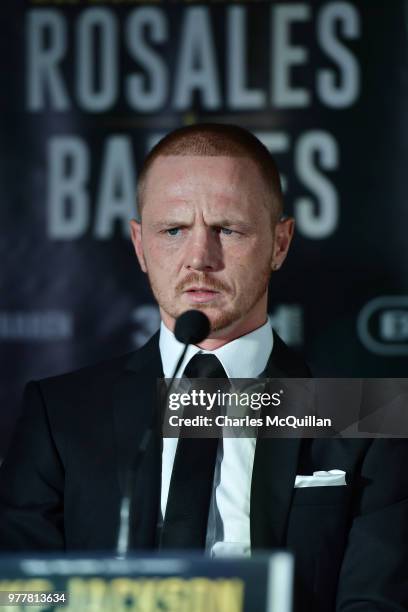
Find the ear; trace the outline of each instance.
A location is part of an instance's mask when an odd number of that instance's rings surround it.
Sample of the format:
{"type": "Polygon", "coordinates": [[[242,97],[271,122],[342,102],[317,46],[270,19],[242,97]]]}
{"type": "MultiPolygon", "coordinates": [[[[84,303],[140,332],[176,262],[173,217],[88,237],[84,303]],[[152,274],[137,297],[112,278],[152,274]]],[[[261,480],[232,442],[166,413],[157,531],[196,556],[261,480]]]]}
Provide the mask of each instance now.
{"type": "Polygon", "coordinates": [[[135,251],[137,257],[141,268],[143,272],[147,272],[146,262],[145,261],[142,240],[142,228],[141,224],[134,219],[130,220],[130,226],[131,238],[135,251]]]}
{"type": "Polygon", "coordinates": [[[293,218],[285,217],[277,222],[274,229],[274,246],[271,267],[273,271],[278,270],[282,265],[287,255],[292,239],[294,231],[295,222],[293,218]]]}

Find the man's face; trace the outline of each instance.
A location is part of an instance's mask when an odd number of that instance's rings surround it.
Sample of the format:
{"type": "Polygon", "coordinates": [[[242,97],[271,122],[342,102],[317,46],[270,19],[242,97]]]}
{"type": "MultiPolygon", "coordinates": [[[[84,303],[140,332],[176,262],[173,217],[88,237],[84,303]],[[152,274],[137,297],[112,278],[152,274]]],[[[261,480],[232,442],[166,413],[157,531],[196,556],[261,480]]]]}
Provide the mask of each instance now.
{"type": "Polygon", "coordinates": [[[146,180],[141,224],[131,221],[132,238],[142,270],[147,273],[153,293],[159,305],[163,321],[170,329],[174,328],[175,319],[186,310],[195,309],[203,311],[210,320],[212,332],[210,337],[222,337],[226,334],[238,337],[263,324],[266,319],[268,282],[273,264],[279,267],[286,255],[293,229],[293,221],[279,223],[272,227],[270,210],[265,204],[267,196],[265,185],[254,162],[248,158],[220,156],[163,156],[157,158],[150,169],[146,180]]]}

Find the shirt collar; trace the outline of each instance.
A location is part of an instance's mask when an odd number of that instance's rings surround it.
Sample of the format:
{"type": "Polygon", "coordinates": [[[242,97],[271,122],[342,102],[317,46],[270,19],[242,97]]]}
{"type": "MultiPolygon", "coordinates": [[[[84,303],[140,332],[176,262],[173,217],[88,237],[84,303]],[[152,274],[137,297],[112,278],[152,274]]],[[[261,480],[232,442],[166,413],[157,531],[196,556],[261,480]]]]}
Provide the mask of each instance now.
{"type": "MultiPolygon", "coordinates": [[[[251,332],[232,341],[213,351],[204,350],[194,345],[189,345],[177,376],[181,376],[190,360],[196,353],[213,354],[219,359],[229,378],[254,378],[264,371],[273,347],[273,337],[272,328],[268,318],[265,324],[251,332]]],[[[161,321],[159,345],[164,375],[167,379],[172,377],[177,362],[185,346],[177,340],[172,332],[161,321]]]]}

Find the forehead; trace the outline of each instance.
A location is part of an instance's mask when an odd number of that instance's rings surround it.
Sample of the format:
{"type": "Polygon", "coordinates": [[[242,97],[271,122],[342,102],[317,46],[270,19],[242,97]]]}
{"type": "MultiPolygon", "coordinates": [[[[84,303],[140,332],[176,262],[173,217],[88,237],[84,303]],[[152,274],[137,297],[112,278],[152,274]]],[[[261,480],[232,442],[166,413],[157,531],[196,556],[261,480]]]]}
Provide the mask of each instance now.
{"type": "Polygon", "coordinates": [[[144,206],[178,200],[187,202],[191,200],[198,201],[202,198],[208,200],[210,198],[215,201],[232,201],[237,203],[263,200],[267,194],[267,187],[256,164],[252,159],[245,157],[232,157],[224,155],[216,156],[178,155],[159,156],[152,164],[148,172],[144,188],[144,206]]]}

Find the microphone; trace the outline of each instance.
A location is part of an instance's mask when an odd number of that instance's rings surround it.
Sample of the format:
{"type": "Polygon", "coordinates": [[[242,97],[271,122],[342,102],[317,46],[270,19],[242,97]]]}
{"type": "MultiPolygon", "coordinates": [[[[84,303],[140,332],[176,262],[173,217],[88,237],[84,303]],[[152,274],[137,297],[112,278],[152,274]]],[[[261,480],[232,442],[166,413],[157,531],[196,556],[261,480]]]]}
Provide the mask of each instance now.
{"type": "Polygon", "coordinates": [[[208,317],[200,311],[196,310],[188,310],[179,316],[176,321],[174,332],[176,339],[180,342],[185,344],[183,351],[177,363],[169,388],[169,391],[172,386],[177,373],[186,353],[187,349],[190,344],[197,344],[207,338],[210,332],[210,323],[208,317]]]}
{"type": "Polygon", "coordinates": [[[203,312],[196,310],[188,310],[179,316],[176,321],[174,333],[177,340],[185,344],[196,344],[204,340],[209,335],[210,329],[210,323],[208,317],[203,312]]]}
{"type": "MultiPolygon", "coordinates": [[[[124,559],[129,551],[130,537],[130,525],[131,503],[133,495],[133,483],[151,439],[153,431],[151,425],[145,432],[143,436],[127,474],[125,492],[121,500],[120,513],[120,521],[116,549],[117,559],[124,559]]],[[[173,375],[165,396],[165,405],[167,404],[167,400],[179,369],[188,348],[189,344],[196,344],[204,340],[210,334],[210,323],[208,317],[200,311],[194,310],[189,310],[180,315],[177,319],[175,325],[174,333],[177,340],[185,344],[184,348],[175,368],[173,375]]]]}

